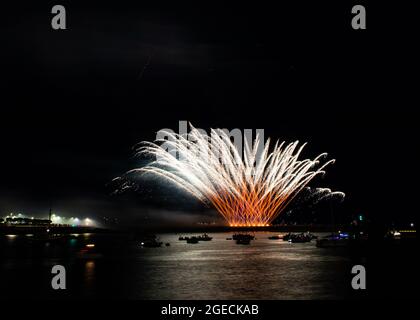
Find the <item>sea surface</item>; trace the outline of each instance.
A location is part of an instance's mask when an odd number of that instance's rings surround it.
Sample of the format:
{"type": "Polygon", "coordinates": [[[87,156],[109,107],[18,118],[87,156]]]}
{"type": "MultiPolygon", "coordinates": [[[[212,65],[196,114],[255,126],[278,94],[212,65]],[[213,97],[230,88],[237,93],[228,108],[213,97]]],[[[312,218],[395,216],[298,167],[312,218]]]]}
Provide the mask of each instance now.
{"type": "MultiPolygon", "coordinates": [[[[118,298],[141,299],[344,299],[352,295],[350,283],[352,262],[347,252],[337,249],[327,249],[317,248],[314,241],[307,243],[291,243],[280,240],[269,240],[268,237],[278,233],[266,232],[255,232],[256,239],[249,245],[239,245],[234,241],[226,239],[233,233],[210,233],[214,240],[191,245],[178,240],[179,234],[157,234],[160,240],[165,244],[158,248],[142,248],[139,240],[125,235],[105,234],[82,234],[52,242],[35,240],[31,235],[0,236],[0,273],[2,277],[0,296],[12,298],[24,297],[61,299],[70,298],[118,298]],[[64,266],[66,271],[66,290],[52,290],[51,281],[54,276],[51,272],[52,267],[57,264],[64,266]],[[88,254],[83,254],[87,244],[96,245],[88,254]]],[[[187,237],[193,234],[181,234],[187,237]]]]}

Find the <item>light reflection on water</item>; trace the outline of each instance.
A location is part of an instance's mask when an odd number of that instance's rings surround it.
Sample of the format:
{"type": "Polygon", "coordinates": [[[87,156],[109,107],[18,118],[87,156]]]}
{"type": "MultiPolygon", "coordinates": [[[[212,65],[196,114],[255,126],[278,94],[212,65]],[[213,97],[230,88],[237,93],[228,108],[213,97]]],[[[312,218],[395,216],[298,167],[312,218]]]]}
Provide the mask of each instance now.
{"type": "Polygon", "coordinates": [[[326,251],[315,247],[315,242],[294,244],[279,240],[268,240],[269,233],[257,234],[257,240],[252,241],[250,246],[237,245],[235,241],[225,239],[231,235],[224,233],[212,234],[214,240],[195,244],[188,244],[183,241],[178,241],[178,235],[161,235],[161,241],[170,242],[172,246],[152,249],[145,248],[142,258],[148,267],[144,271],[146,276],[143,278],[145,290],[143,294],[145,298],[174,299],[307,299],[340,298],[341,291],[336,288],[344,280],[341,273],[349,260],[343,256],[330,254],[326,251]]]}
{"type": "Polygon", "coordinates": [[[29,243],[26,236],[9,238],[1,253],[0,272],[10,275],[4,284],[7,289],[19,288],[18,280],[25,286],[27,295],[56,297],[57,293],[52,291],[50,287],[52,265],[61,264],[66,267],[68,278],[68,289],[65,294],[71,297],[95,297],[145,299],[321,299],[344,298],[349,285],[345,275],[349,273],[349,261],[346,255],[339,254],[334,250],[315,248],[315,242],[293,244],[280,240],[268,240],[269,233],[256,233],[256,239],[249,245],[237,245],[235,241],[226,239],[232,233],[212,233],[213,241],[190,244],[178,240],[179,235],[171,234],[158,235],[161,241],[171,243],[169,247],[163,246],[159,248],[141,248],[138,241],[119,239],[112,235],[91,235],[72,238],[63,242],[47,244],[29,243]],[[84,247],[87,243],[97,243],[95,247],[101,254],[101,259],[94,256],[86,258],[77,255],[78,250],[84,247]]]}

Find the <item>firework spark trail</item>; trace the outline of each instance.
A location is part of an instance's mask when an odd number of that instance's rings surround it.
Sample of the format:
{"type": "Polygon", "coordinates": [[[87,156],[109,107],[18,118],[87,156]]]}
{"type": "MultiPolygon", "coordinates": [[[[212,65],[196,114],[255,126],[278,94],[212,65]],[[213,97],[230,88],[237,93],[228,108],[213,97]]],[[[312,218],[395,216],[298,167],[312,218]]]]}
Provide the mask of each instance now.
{"type": "Polygon", "coordinates": [[[343,201],[345,197],[345,193],[340,191],[332,191],[331,189],[327,188],[318,188],[312,189],[309,187],[307,187],[307,191],[309,192],[309,197],[308,195],[306,199],[303,200],[312,201],[314,205],[324,200],[337,200],[341,202],[343,201]]]}
{"type": "Polygon", "coordinates": [[[298,160],[305,144],[298,147],[298,141],[288,144],[276,142],[270,151],[270,139],[266,142],[258,158],[258,152],[262,142],[258,135],[250,147],[245,138],[243,159],[227,133],[220,129],[212,129],[210,136],[191,126],[191,130],[188,136],[176,134],[170,131],[165,132],[168,139],[159,139],[155,143],[147,142],[143,143],[137,150],[138,155],[155,156],[156,160],[143,167],[131,170],[127,174],[135,173],[152,174],[162,177],[173,183],[207,205],[213,205],[231,226],[267,226],[282,212],[290,202],[315,176],[325,173],[324,168],[335,161],[331,159],[320,166],[321,160],[328,154],[323,153],[313,159],[298,160]]]}

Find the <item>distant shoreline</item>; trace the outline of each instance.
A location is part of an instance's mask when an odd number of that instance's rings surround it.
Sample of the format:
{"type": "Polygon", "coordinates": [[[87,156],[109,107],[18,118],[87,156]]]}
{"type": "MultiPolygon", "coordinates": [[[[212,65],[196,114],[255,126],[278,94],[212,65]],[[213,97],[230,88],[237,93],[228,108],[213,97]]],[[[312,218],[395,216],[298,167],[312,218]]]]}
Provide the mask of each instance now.
{"type": "Polygon", "coordinates": [[[268,232],[328,232],[335,230],[347,231],[348,228],[342,226],[320,225],[278,225],[263,227],[240,227],[218,226],[210,226],[187,226],[179,227],[169,226],[155,227],[145,228],[142,230],[148,230],[158,232],[172,232],[176,233],[189,232],[205,232],[209,233],[214,232],[253,232],[257,231],[268,232]]]}
{"type": "Polygon", "coordinates": [[[113,228],[112,229],[104,228],[84,227],[78,226],[74,227],[68,226],[44,226],[22,225],[2,225],[0,228],[0,235],[13,234],[33,234],[46,233],[48,228],[50,233],[60,234],[87,233],[175,233],[198,232],[205,232],[209,233],[214,232],[253,232],[257,231],[276,232],[304,232],[308,231],[313,232],[330,232],[334,230],[348,231],[343,226],[337,226],[334,228],[330,225],[283,225],[263,227],[240,227],[218,226],[148,226],[127,227],[113,228]]]}
{"type": "Polygon", "coordinates": [[[14,235],[27,234],[41,234],[49,232],[51,234],[75,234],[92,233],[96,233],[107,232],[107,230],[98,228],[88,227],[81,227],[75,226],[77,227],[63,226],[48,226],[18,225],[19,226],[14,225],[8,226],[3,224],[0,228],[0,235],[6,235],[10,234],[14,235]]]}

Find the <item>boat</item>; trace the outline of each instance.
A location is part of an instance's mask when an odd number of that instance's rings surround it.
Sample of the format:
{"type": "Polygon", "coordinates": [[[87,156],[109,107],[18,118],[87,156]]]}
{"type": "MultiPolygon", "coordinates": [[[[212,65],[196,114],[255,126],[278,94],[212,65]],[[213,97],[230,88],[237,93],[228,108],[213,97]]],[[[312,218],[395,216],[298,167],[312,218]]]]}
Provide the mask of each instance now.
{"type": "Polygon", "coordinates": [[[209,236],[205,233],[203,235],[196,237],[200,240],[198,241],[211,241],[213,238],[209,236]]]}
{"type": "Polygon", "coordinates": [[[242,234],[238,233],[240,234],[233,234],[232,239],[235,240],[241,240],[245,239],[254,240],[255,236],[250,234],[242,234]]]}
{"type": "Polygon", "coordinates": [[[343,233],[339,233],[337,234],[332,234],[317,240],[316,243],[316,247],[323,248],[348,247],[350,241],[349,238],[348,234],[343,233]]]}
{"type": "Polygon", "coordinates": [[[284,235],[282,239],[284,240],[282,241],[289,241],[290,237],[291,239],[292,234],[289,232],[288,234],[284,235]]]}
{"type": "Polygon", "coordinates": [[[291,237],[288,241],[288,242],[293,243],[303,243],[310,242],[311,240],[311,239],[304,236],[298,235],[299,236],[291,237]]]}
{"type": "Polygon", "coordinates": [[[314,240],[318,239],[318,236],[315,235],[309,232],[305,233],[308,234],[306,235],[312,239],[310,240],[314,240]]]}
{"type": "Polygon", "coordinates": [[[163,243],[159,241],[156,240],[156,239],[153,239],[149,240],[145,240],[140,243],[141,246],[144,247],[161,247],[163,243]]]}
{"type": "Polygon", "coordinates": [[[312,235],[307,233],[302,233],[298,234],[291,234],[289,237],[288,242],[295,243],[301,243],[310,242],[312,239],[312,235]]]}
{"type": "Polygon", "coordinates": [[[197,244],[199,241],[200,240],[196,237],[194,236],[186,239],[187,243],[192,244],[197,244]]]}

